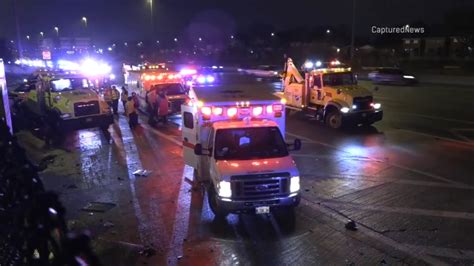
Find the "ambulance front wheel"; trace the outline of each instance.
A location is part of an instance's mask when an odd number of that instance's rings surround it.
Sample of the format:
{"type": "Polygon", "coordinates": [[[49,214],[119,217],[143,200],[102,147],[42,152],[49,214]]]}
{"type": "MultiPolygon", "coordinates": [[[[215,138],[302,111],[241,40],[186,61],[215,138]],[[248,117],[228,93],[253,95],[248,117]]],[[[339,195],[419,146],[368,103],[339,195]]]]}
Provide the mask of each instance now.
{"type": "Polygon", "coordinates": [[[225,210],[224,210],[219,206],[219,202],[218,197],[213,184],[210,184],[208,190],[208,202],[211,210],[214,214],[216,220],[224,220],[227,216],[229,213],[225,210]]]}

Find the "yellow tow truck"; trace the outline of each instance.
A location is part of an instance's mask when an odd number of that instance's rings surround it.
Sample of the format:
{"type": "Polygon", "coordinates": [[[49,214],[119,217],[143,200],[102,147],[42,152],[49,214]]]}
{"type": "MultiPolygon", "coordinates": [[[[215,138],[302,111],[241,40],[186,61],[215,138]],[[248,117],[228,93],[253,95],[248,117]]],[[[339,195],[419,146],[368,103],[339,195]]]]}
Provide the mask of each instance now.
{"type": "Polygon", "coordinates": [[[94,89],[93,83],[86,76],[72,72],[56,72],[49,71],[45,72],[37,72],[27,83],[28,86],[26,99],[22,104],[23,108],[31,119],[40,119],[48,124],[52,128],[53,132],[62,133],[73,130],[98,127],[102,129],[106,129],[114,122],[113,115],[108,105],[98,94],[94,89]]]}
{"type": "Polygon", "coordinates": [[[350,67],[345,67],[338,61],[332,61],[323,68],[321,62],[306,62],[303,67],[304,75],[304,79],[294,64],[292,59],[288,57],[283,74],[283,91],[276,94],[286,100],[286,111],[290,110],[303,111],[321,121],[330,127],[336,129],[346,126],[370,125],[383,119],[383,113],[380,103],[376,103],[373,98],[373,94],[367,89],[357,84],[357,80],[350,67]]]}

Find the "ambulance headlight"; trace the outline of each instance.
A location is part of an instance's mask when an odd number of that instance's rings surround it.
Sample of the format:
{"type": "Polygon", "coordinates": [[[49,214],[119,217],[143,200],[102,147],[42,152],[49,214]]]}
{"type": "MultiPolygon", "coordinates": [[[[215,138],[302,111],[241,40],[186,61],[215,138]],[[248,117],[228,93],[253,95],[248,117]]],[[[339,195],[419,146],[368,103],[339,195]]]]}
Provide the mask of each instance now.
{"type": "Polygon", "coordinates": [[[224,197],[228,198],[231,197],[232,193],[231,188],[231,183],[227,181],[223,181],[219,182],[218,190],[218,194],[220,197],[224,197]]]}
{"type": "Polygon", "coordinates": [[[339,110],[343,113],[347,113],[351,110],[347,107],[343,107],[339,110]]]}
{"type": "Polygon", "coordinates": [[[292,178],[291,176],[290,187],[290,193],[294,193],[299,191],[300,189],[300,177],[298,176],[293,176],[292,178]]]}

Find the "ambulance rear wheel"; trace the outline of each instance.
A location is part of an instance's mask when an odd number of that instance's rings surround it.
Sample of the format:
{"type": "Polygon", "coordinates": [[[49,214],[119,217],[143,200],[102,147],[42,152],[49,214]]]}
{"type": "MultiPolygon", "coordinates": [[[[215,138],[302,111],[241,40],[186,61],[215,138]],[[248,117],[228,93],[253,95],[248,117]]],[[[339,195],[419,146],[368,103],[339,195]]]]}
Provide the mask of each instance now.
{"type": "Polygon", "coordinates": [[[326,116],[325,122],[328,127],[335,129],[340,129],[342,126],[342,115],[339,111],[335,110],[331,110],[326,116]]]}
{"type": "Polygon", "coordinates": [[[208,190],[208,201],[211,211],[214,213],[216,221],[217,220],[223,220],[227,217],[228,213],[228,212],[219,207],[218,202],[217,194],[216,192],[213,184],[210,184],[208,190]]]}

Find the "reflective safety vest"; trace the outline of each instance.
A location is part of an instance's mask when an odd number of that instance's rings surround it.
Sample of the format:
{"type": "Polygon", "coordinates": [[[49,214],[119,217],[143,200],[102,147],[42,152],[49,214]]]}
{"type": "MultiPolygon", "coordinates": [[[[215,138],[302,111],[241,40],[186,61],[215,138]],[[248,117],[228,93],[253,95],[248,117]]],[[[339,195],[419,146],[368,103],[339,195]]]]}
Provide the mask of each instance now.
{"type": "Polygon", "coordinates": [[[135,104],[134,100],[128,100],[126,104],[126,109],[127,115],[128,117],[131,113],[135,113],[136,111],[135,104]]]}
{"type": "Polygon", "coordinates": [[[104,93],[104,97],[103,95],[105,101],[109,102],[112,101],[112,90],[110,88],[106,88],[108,89],[105,89],[104,93]]]}
{"type": "Polygon", "coordinates": [[[114,100],[118,100],[120,96],[119,91],[116,89],[112,89],[111,92],[111,99],[114,100]]]}

